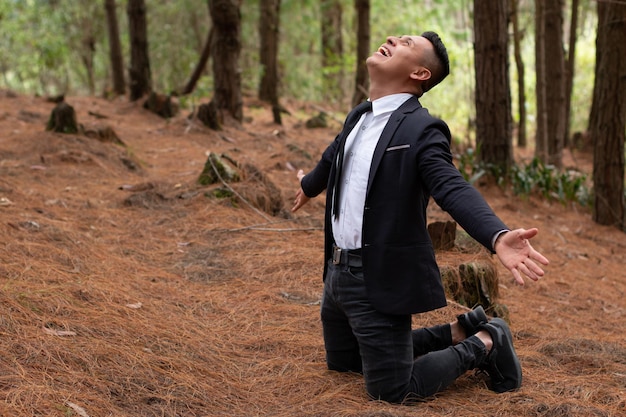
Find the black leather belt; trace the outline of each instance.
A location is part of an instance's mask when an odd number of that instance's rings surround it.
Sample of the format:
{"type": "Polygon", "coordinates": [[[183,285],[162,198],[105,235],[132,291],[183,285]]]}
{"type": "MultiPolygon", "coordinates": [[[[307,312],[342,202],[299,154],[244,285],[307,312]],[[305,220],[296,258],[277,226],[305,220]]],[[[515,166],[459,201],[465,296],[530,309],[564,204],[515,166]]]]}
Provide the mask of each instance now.
{"type": "Polygon", "coordinates": [[[359,268],[362,267],[362,259],[361,255],[362,249],[357,249],[349,250],[340,248],[333,244],[332,251],[332,263],[335,265],[346,265],[350,267],[355,267],[359,268]]]}

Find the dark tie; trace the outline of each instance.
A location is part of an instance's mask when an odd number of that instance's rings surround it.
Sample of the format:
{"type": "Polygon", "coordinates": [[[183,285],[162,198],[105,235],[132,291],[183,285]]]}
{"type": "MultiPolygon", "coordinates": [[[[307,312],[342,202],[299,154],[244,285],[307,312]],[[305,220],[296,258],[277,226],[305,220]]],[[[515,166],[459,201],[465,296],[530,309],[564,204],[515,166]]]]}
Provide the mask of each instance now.
{"type": "Polygon", "coordinates": [[[337,154],[335,178],[334,180],[332,214],[336,219],[339,214],[339,205],[340,185],[345,147],[345,142],[351,131],[360,119],[360,116],[372,110],[372,103],[369,101],[365,101],[355,107],[351,114],[342,138],[339,144],[339,148],[337,154]]]}

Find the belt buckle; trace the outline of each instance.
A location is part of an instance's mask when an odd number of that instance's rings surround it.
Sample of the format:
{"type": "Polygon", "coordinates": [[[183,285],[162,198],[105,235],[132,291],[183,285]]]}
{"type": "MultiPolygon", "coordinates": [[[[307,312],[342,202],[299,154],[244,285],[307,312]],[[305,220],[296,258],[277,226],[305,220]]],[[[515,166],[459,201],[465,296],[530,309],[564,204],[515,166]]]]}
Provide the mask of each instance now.
{"type": "Polygon", "coordinates": [[[341,257],[342,249],[338,247],[335,246],[334,248],[333,246],[332,263],[335,265],[339,265],[341,262],[341,257]]]}

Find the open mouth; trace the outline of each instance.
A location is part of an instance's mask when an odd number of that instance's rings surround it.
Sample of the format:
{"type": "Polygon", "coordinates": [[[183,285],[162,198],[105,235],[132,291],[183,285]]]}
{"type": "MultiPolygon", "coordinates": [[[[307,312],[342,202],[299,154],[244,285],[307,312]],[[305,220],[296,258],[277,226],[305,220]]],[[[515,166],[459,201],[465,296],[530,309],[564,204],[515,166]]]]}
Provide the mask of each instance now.
{"type": "Polygon", "coordinates": [[[391,57],[391,53],[389,49],[384,45],[383,45],[379,48],[378,52],[382,54],[383,56],[387,57],[391,57]]]}

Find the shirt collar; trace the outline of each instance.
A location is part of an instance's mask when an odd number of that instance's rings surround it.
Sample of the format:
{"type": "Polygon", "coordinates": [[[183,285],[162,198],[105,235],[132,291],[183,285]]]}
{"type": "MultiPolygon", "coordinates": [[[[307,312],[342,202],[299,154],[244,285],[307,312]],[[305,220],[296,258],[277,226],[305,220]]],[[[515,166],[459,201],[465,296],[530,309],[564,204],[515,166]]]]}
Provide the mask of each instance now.
{"type": "Polygon", "coordinates": [[[392,112],[399,108],[404,102],[414,95],[407,93],[399,93],[382,97],[373,101],[372,104],[372,111],[374,118],[382,114],[392,112]]]}

